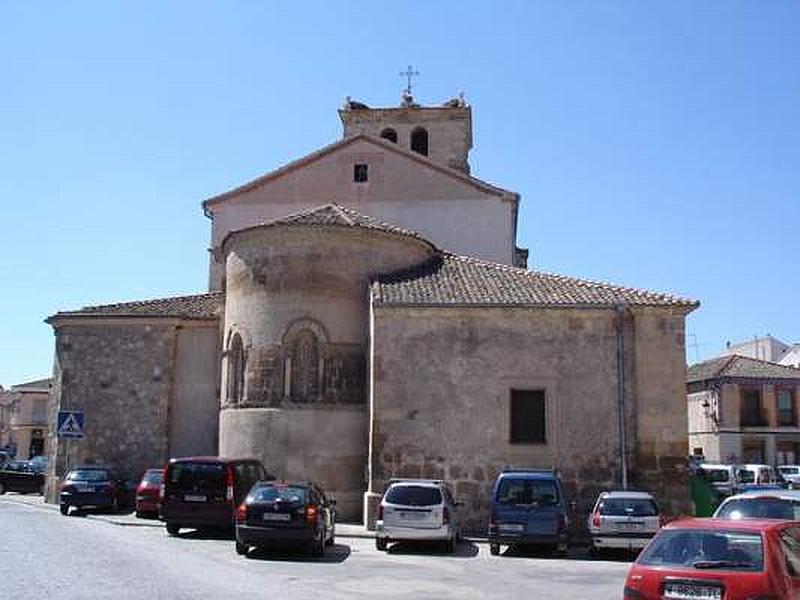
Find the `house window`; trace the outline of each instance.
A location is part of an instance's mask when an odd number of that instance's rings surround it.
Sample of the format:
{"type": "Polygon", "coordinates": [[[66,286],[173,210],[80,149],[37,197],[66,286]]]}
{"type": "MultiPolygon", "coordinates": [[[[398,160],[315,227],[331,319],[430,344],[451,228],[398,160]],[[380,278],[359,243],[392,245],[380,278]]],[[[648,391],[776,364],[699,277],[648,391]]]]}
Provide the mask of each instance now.
{"type": "Polygon", "coordinates": [[[761,398],[761,390],[758,388],[751,388],[741,390],[741,401],[740,426],[759,426],[766,425],[766,421],[763,417],[761,398]]]}
{"type": "Polygon", "coordinates": [[[796,426],[796,417],[792,390],[788,389],[777,389],[777,398],[779,425],[786,426],[796,426]]]}
{"type": "Polygon", "coordinates": [[[354,173],[353,178],[354,182],[368,182],[368,164],[354,164],[354,173]]]}
{"type": "Polygon", "coordinates": [[[546,444],[545,390],[511,390],[511,404],[510,443],[546,444]]]}
{"type": "Polygon", "coordinates": [[[240,403],[243,397],[244,379],[244,354],[243,345],[241,337],[238,333],[234,333],[230,339],[229,347],[227,355],[228,364],[227,377],[227,397],[229,402],[234,403],[240,403]]]}
{"type": "Polygon", "coordinates": [[[380,137],[397,144],[398,138],[397,131],[391,128],[386,128],[380,133],[380,137]]]}
{"type": "Polygon", "coordinates": [[[290,391],[292,399],[296,401],[311,401],[319,395],[319,351],[317,337],[309,328],[296,333],[291,349],[290,391]]]}
{"type": "Polygon", "coordinates": [[[411,134],[411,150],[420,154],[427,156],[428,154],[428,132],[422,128],[415,128],[411,134]]]}

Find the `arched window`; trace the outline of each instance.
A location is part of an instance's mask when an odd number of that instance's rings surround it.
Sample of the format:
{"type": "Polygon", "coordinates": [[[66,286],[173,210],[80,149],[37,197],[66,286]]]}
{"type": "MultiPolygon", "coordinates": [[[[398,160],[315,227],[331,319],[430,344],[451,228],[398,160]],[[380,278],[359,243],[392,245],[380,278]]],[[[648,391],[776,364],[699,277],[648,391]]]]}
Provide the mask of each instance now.
{"type": "Polygon", "coordinates": [[[243,398],[245,361],[244,360],[244,351],[241,337],[238,333],[234,333],[230,339],[227,355],[227,396],[228,402],[235,403],[241,402],[243,398]]]}
{"type": "Polygon", "coordinates": [[[290,378],[292,399],[300,401],[311,401],[319,395],[319,347],[317,337],[311,329],[304,329],[297,333],[293,340],[291,348],[291,371],[290,378]]]}
{"type": "Polygon", "coordinates": [[[426,156],[428,155],[428,133],[425,129],[418,127],[413,130],[411,134],[411,150],[426,156]]]}
{"type": "Polygon", "coordinates": [[[394,143],[397,143],[398,137],[396,130],[390,128],[386,128],[381,132],[380,137],[388,140],[394,143]]]}

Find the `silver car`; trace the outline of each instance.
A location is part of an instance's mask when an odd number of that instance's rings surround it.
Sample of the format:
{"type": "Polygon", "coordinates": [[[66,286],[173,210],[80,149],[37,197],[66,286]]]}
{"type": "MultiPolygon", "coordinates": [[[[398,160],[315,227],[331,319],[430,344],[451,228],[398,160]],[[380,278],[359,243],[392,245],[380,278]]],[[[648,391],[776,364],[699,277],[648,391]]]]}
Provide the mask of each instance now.
{"type": "Polygon", "coordinates": [[[729,519],[767,519],[800,520],[800,490],[755,490],[729,497],[718,507],[713,516],[714,518],[729,519]]]}
{"type": "Polygon", "coordinates": [[[385,551],[391,541],[440,541],[446,543],[448,551],[454,551],[461,534],[458,510],[459,504],[454,500],[451,492],[444,482],[436,480],[407,479],[391,481],[380,503],[376,528],[376,549],[385,551]]]}
{"type": "Polygon", "coordinates": [[[611,491],[600,493],[587,524],[591,538],[591,550],[593,554],[612,549],[621,549],[630,551],[642,549],[658,531],[660,527],[659,507],[650,493],[629,491],[611,491]]]}
{"type": "Polygon", "coordinates": [[[776,469],[779,476],[788,487],[790,489],[800,488],[800,466],[796,465],[781,465],[776,469]]]}

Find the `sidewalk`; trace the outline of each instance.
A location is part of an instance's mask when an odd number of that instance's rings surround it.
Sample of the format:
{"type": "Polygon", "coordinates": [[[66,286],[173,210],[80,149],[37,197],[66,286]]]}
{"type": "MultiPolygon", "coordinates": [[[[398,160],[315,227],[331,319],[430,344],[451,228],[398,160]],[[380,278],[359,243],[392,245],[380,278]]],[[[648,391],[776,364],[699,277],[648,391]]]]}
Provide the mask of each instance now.
{"type": "MultiPolygon", "coordinates": [[[[163,528],[164,524],[156,519],[137,518],[133,513],[116,513],[98,512],[96,513],[86,513],[84,518],[107,522],[118,526],[163,528]]],[[[4,501],[26,505],[45,510],[57,511],[59,507],[55,504],[47,504],[41,495],[27,495],[8,492],[0,497],[0,502],[4,501]]],[[[374,538],[374,532],[368,530],[361,524],[336,523],[336,536],[344,538],[374,538]]]]}

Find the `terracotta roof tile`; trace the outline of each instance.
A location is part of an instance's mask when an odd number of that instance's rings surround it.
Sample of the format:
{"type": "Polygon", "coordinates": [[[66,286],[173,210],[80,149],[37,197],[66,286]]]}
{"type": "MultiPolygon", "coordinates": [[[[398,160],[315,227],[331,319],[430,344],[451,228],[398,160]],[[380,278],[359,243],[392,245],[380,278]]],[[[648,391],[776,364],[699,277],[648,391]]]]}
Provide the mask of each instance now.
{"type": "Polygon", "coordinates": [[[792,367],[738,355],[731,355],[712,359],[689,366],[687,370],[687,382],[689,383],[714,379],[726,378],[769,379],[795,379],[800,380],[800,370],[792,367]]]}
{"type": "Polygon", "coordinates": [[[224,296],[218,292],[193,295],[162,298],[84,307],[78,310],[59,312],[48,318],[47,323],[56,318],[73,317],[143,316],[160,317],[171,317],[205,319],[217,318],[224,296]]]}
{"type": "Polygon", "coordinates": [[[675,306],[693,309],[700,305],[696,301],[667,294],[619,286],[537,271],[533,271],[451,254],[444,255],[416,269],[380,277],[372,285],[373,302],[378,305],[518,305],[560,307],[595,306],[612,306],[622,303],[640,306],[675,306]]]}

